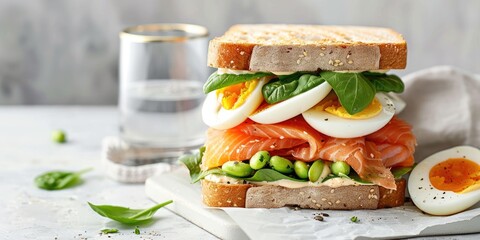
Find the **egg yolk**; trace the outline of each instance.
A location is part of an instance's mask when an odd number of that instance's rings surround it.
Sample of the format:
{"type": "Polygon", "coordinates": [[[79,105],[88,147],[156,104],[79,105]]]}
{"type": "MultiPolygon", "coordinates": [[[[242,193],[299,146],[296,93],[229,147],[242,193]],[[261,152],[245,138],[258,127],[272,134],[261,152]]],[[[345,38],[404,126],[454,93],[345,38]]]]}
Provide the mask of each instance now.
{"type": "Polygon", "coordinates": [[[258,84],[258,79],[249,81],[233,85],[219,89],[216,93],[217,94],[217,98],[223,107],[225,109],[230,110],[235,109],[241,106],[245,102],[248,97],[258,84]]]}
{"type": "Polygon", "coordinates": [[[374,117],[380,113],[382,109],[382,105],[377,98],[374,98],[371,104],[360,112],[353,115],[349,114],[346,110],[341,104],[336,95],[332,91],[328,96],[321,101],[318,106],[322,110],[331,114],[342,118],[351,119],[366,119],[374,117]]]}
{"type": "Polygon", "coordinates": [[[429,178],[432,186],[440,190],[446,191],[461,192],[466,192],[467,189],[472,190],[480,187],[480,165],[470,160],[463,158],[452,158],[437,164],[433,166],[429,173],[429,178]]]}

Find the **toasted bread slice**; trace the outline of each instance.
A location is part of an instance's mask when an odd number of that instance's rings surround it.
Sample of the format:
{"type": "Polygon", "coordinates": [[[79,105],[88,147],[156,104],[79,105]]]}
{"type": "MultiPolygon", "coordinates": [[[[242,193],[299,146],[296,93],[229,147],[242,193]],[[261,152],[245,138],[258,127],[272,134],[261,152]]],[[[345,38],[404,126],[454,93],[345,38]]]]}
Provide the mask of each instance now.
{"type": "Polygon", "coordinates": [[[252,184],[233,184],[217,183],[206,180],[202,180],[202,189],[203,201],[207,206],[216,207],[235,207],[258,208],[278,208],[288,206],[297,206],[303,208],[328,210],[327,209],[349,210],[368,209],[377,209],[381,208],[402,206],[404,204],[406,181],[405,179],[396,180],[397,190],[390,190],[376,185],[342,186],[334,188],[325,186],[317,187],[287,188],[279,186],[269,185],[260,186],[252,184]]]}
{"type": "Polygon", "coordinates": [[[336,71],[355,70],[359,71],[372,70],[402,69],[406,67],[407,48],[405,40],[400,34],[390,29],[384,28],[344,26],[298,25],[278,25],[236,25],[232,27],[221,37],[216,38],[210,41],[208,53],[208,65],[212,67],[242,70],[273,72],[285,72],[306,71],[327,70],[336,71]]]}

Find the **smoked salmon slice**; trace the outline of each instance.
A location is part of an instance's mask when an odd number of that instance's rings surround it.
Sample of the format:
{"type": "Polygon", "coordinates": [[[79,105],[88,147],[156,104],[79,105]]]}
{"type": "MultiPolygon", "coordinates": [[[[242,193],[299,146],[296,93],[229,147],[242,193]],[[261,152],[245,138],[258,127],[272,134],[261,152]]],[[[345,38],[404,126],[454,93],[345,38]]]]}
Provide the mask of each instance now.
{"type": "Polygon", "coordinates": [[[395,117],[383,128],[367,136],[348,139],[333,138],[320,133],[308,125],[301,115],[277,124],[261,124],[248,120],[233,128],[225,130],[217,130],[210,128],[207,132],[206,150],[202,162],[202,168],[207,169],[218,167],[231,160],[241,161],[249,159],[257,152],[261,150],[269,151],[273,155],[279,155],[292,159],[298,159],[308,162],[320,159],[331,161],[346,161],[362,179],[366,180],[389,189],[396,189],[395,180],[389,168],[400,166],[413,166],[413,157],[416,141],[409,125],[401,120],[395,117]]]}
{"type": "Polygon", "coordinates": [[[376,144],[383,143],[398,144],[402,145],[406,147],[410,153],[414,152],[416,144],[416,139],[412,132],[412,127],[406,122],[401,120],[394,116],[389,123],[379,130],[371,134],[366,136],[366,140],[378,143],[376,144]]]}
{"type": "Polygon", "coordinates": [[[358,174],[363,179],[384,187],[388,189],[396,189],[395,179],[389,169],[385,167],[373,143],[365,143],[365,138],[360,137],[358,138],[345,139],[335,138],[330,138],[320,153],[320,158],[325,160],[336,161],[344,161],[350,165],[358,174]]]}
{"type": "Polygon", "coordinates": [[[308,125],[300,115],[296,117],[280,123],[267,125],[258,123],[248,120],[241,124],[233,128],[225,130],[217,130],[210,128],[207,133],[206,149],[202,163],[204,168],[207,169],[220,166],[227,161],[236,160],[240,161],[249,159],[257,152],[263,150],[272,151],[286,149],[293,150],[292,155],[297,159],[301,159],[307,161],[312,161],[316,159],[318,150],[321,148],[326,137],[308,125]]]}

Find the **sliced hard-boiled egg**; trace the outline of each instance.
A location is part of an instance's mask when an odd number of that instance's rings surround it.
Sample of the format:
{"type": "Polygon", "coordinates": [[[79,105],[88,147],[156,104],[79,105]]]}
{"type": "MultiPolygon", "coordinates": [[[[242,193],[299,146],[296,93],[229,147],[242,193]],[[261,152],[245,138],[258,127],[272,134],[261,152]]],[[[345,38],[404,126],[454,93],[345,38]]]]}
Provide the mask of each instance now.
{"type": "Polygon", "coordinates": [[[325,82],[303,93],[278,103],[270,105],[265,103],[258,108],[249,118],[254,121],[259,123],[266,124],[272,124],[284,121],[296,116],[311,108],[313,106],[319,102],[328,95],[332,88],[327,82],[325,82]]]}
{"type": "Polygon", "coordinates": [[[393,103],[384,93],[377,93],[375,98],[369,106],[361,112],[351,115],[342,107],[336,95],[332,91],[332,93],[311,109],[303,113],[303,116],[308,124],[320,132],[331,137],[342,138],[353,138],[367,135],[376,131],[382,128],[391,120],[395,113],[395,108],[393,103]]]}
{"type": "Polygon", "coordinates": [[[459,146],[436,153],[421,161],[412,171],[409,178],[408,189],[412,200],[417,207],[423,211],[433,215],[450,215],[467,209],[480,201],[480,150],[476,148],[468,146],[459,146]]]}
{"type": "Polygon", "coordinates": [[[405,108],[406,106],[406,102],[397,95],[398,94],[392,93],[386,93],[384,94],[388,96],[387,97],[391,99],[395,107],[395,114],[397,115],[401,113],[405,108]]]}
{"type": "Polygon", "coordinates": [[[253,80],[216,90],[209,93],[206,98],[202,108],[202,117],[205,124],[216,129],[227,129],[235,127],[247,119],[250,114],[261,104],[263,100],[262,89],[263,85],[268,81],[265,77],[258,80],[253,80]]]}

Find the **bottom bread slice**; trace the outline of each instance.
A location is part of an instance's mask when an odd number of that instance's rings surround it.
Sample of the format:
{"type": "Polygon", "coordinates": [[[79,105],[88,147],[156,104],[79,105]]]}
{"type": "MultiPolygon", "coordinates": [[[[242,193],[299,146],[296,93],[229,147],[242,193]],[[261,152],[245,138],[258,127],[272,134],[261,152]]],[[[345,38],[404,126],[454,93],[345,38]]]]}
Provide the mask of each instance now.
{"type": "Polygon", "coordinates": [[[288,206],[297,206],[301,208],[318,209],[354,210],[357,209],[374,209],[400,206],[404,204],[406,181],[405,179],[396,180],[397,190],[391,190],[375,185],[342,186],[333,188],[325,186],[313,187],[291,188],[286,188],[281,186],[269,185],[239,184],[233,184],[217,183],[206,180],[202,180],[202,188],[203,202],[207,205],[213,207],[235,207],[258,208],[278,208],[288,206]]]}

